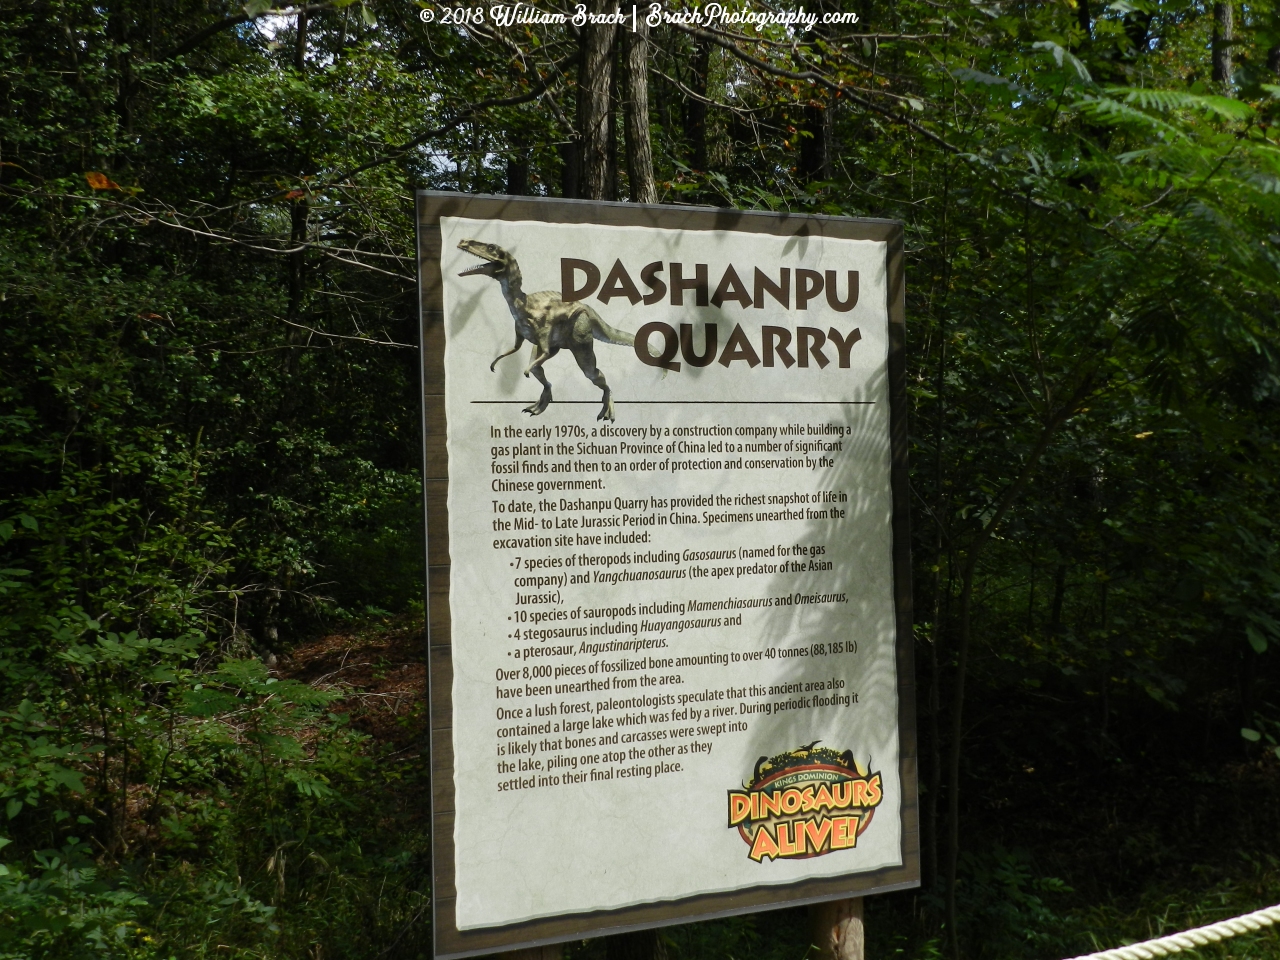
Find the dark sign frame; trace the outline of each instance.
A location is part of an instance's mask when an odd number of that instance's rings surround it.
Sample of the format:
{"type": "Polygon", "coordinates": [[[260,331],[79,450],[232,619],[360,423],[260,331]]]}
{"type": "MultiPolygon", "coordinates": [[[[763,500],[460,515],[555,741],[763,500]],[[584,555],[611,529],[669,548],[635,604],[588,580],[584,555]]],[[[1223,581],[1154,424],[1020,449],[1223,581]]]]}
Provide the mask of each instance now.
{"type": "Polygon", "coordinates": [[[905,372],[905,290],[902,223],[893,221],[687,207],[475,195],[418,191],[417,206],[424,498],[426,525],[429,720],[430,732],[434,934],[436,957],[445,960],[539,946],[603,935],[917,887],[920,879],[908,480],[905,372]],[[450,560],[447,513],[448,465],[446,442],[443,299],[439,221],[442,216],[651,227],[672,231],[739,231],[783,236],[808,235],[887,242],[893,567],[897,638],[898,716],[902,797],[901,866],[781,885],[762,884],[732,892],[694,896],[611,910],[567,915],[460,932],[455,921],[453,710],[449,592],[450,560]]]}

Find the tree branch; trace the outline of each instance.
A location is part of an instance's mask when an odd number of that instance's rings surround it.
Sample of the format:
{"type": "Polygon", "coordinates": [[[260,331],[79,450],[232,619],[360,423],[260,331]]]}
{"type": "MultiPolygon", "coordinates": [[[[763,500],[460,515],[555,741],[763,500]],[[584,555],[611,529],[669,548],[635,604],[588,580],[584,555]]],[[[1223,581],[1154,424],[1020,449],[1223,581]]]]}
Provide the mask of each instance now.
{"type": "Polygon", "coordinates": [[[556,71],[526,93],[511,97],[490,99],[466,106],[451,120],[442,126],[426,132],[400,145],[392,147],[389,154],[355,167],[336,176],[331,182],[343,182],[359,174],[402,157],[415,147],[452,131],[482,111],[497,107],[513,106],[535,100],[548,90],[554,78],[558,76],[560,64],[556,64],[556,71]]]}
{"type": "Polygon", "coordinates": [[[308,15],[333,8],[332,4],[327,2],[277,9],[269,9],[253,15],[246,13],[224,18],[197,31],[175,47],[158,58],[158,62],[166,61],[191,52],[212,36],[241,24],[254,21],[264,16],[295,16],[304,13],[308,15]]]}
{"type": "Polygon", "coordinates": [[[695,37],[707,40],[725,49],[741,60],[770,74],[784,78],[817,84],[839,94],[843,97],[887,118],[904,125],[952,153],[961,153],[961,149],[920,124],[893,112],[856,93],[850,87],[813,70],[800,72],[784,69],[747,53],[718,33],[673,22],[672,27],[695,37]]]}

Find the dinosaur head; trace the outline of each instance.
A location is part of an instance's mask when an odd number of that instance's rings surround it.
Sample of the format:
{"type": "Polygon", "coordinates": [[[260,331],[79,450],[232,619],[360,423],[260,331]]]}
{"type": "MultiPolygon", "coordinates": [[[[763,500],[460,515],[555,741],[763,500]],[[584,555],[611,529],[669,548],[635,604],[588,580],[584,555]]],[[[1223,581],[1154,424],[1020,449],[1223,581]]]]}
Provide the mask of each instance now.
{"type": "Polygon", "coordinates": [[[518,268],[514,257],[504,249],[495,245],[465,238],[458,245],[459,249],[481,258],[484,262],[470,269],[460,272],[459,276],[483,275],[499,279],[514,274],[518,275],[518,268]]]}

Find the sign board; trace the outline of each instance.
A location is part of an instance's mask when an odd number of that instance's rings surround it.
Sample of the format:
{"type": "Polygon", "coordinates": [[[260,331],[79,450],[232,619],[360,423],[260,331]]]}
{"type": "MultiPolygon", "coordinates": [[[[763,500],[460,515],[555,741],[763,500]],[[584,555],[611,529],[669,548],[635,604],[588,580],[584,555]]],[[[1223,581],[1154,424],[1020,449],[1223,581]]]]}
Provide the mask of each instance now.
{"type": "Polygon", "coordinates": [[[899,223],[784,214],[424,193],[418,194],[428,531],[436,956],[455,957],[912,886],[919,880],[907,511],[902,232],[899,223]]]}

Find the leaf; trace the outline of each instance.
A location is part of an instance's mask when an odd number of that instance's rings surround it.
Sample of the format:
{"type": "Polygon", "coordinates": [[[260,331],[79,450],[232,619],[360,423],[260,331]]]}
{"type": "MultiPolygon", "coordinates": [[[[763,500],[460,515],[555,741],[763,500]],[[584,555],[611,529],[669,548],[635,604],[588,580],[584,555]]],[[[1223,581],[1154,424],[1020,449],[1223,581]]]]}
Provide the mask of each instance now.
{"type": "Polygon", "coordinates": [[[268,677],[267,667],[260,660],[251,659],[225,660],[211,676],[215,680],[243,688],[253,689],[260,685],[264,685],[268,677]]]}
{"type": "Polygon", "coordinates": [[[23,800],[16,798],[11,798],[6,805],[6,815],[8,819],[12,819],[21,811],[23,804],[23,800]]]}
{"type": "Polygon", "coordinates": [[[1032,44],[1033,49],[1039,49],[1051,52],[1057,66],[1062,67],[1066,60],[1075,70],[1080,79],[1086,82],[1092,82],[1092,78],[1084,64],[1076,57],[1060,45],[1053,41],[1040,41],[1032,44]]]}
{"type": "Polygon", "coordinates": [[[35,518],[25,514],[19,514],[18,519],[22,527],[29,530],[34,531],[38,531],[38,522],[35,518]]]}
{"type": "Polygon", "coordinates": [[[297,770],[288,770],[284,776],[291,781],[302,795],[322,799],[335,793],[328,783],[326,779],[322,777],[318,778],[297,770]]]}
{"type": "Polygon", "coordinates": [[[299,681],[286,680],[276,682],[277,684],[271,692],[273,696],[283,702],[305,707],[314,706],[324,706],[342,697],[337,691],[319,690],[299,681]]]}
{"type": "Polygon", "coordinates": [[[184,712],[193,717],[210,717],[235,710],[243,706],[243,701],[232,695],[208,688],[186,691],[181,698],[184,712]]]}
{"type": "Polygon", "coordinates": [[[374,27],[377,23],[376,18],[373,12],[366,3],[361,3],[361,17],[363,21],[367,26],[374,27]]]}
{"type": "Polygon", "coordinates": [[[1246,727],[1241,729],[1241,736],[1245,739],[1251,742],[1257,742],[1262,739],[1262,735],[1259,731],[1246,727]]]}
{"type": "Polygon", "coordinates": [[[1020,95],[1027,96],[1030,92],[1009,79],[966,67],[960,67],[951,71],[953,76],[963,81],[993,86],[1003,86],[1020,95]]]}
{"type": "Polygon", "coordinates": [[[78,772],[64,767],[55,767],[48,775],[50,781],[65,787],[73,791],[83,793],[86,789],[81,776],[78,772]]]}
{"type": "Polygon", "coordinates": [[[1109,123],[1119,126],[1129,123],[1151,128],[1158,133],[1163,133],[1168,137],[1170,142],[1187,138],[1185,133],[1166,121],[1136,108],[1129,104],[1105,97],[1087,96],[1073,106],[1096,121],[1109,123]]]}
{"type": "Polygon", "coordinates": [[[264,732],[250,735],[249,739],[261,746],[266,753],[274,758],[282,760],[303,760],[306,755],[302,744],[295,738],[289,735],[268,733],[264,732]]]}
{"type": "Polygon", "coordinates": [[[1247,178],[1246,182],[1255,187],[1260,193],[1265,194],[1280,193],[1280,178],[1273,176],[1258,174],[1247,178]]]}
{"type": "Polygon", "coordinates": [[[1179,109],[1186,109],[1215,114],[1224,119],[1236,121],[1248,121],[1254,114],[1254,110],[1246,103],[1223,96],[1191,93],[1186,91],[1145,89],[1139,88],[1114,87],[1106,89],[1108,93],[1138,107],[1167,113],[1179,109]]]}
{"type": "Polygon", "coordinates": [[[1255,652],[1260,654],[1266,651],[1268,644],[1266,637],[1252,625],[1246,625],[1246,635],[1249,642],[1255,652]]]}
{"type": "Polygon", "coordinates": [[[1148,5],[1140,3],[1134,3],[1129,0],[1115,0],[1107,6],[1109,10],[1122,15],[1133,13],[1149,13],[1153,12],[1148,5]]]}
{"type": "Polygon", "coordinates": [[[256,18],[261,16],[272,9],[272,0],[248,0],[242,8],[247,16],[251,18],[256,18]]]}
{"type": "Polygon", "coordinates": [[[305,191],[300,189],[289,190],[285,195],[283,199],[287,201],[295,200],[305,196],[305,191]]]}
{"type": "Polygon", "coordinates": [[[120,186],[112,181],[103,174],[98,172],[86,172],[84,176],[90,187],[95,190],[120,190],[120,186]]]}

